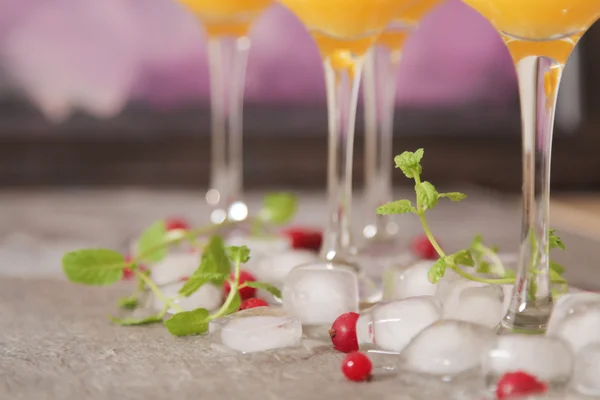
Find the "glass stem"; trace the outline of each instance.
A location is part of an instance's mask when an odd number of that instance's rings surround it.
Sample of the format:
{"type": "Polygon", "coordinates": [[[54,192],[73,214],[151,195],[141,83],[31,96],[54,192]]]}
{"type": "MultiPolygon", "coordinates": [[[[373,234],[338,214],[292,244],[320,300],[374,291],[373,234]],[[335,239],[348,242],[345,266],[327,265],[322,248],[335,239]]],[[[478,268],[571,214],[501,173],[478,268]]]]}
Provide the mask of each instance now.
{"type": "Polygon", "coordinates": [[[362,65],[362,59],[356,59],[352,65],[346,68],[334,68],[329,58],[324,64],[326,84],[329,122],[328,147],[328,217],[321,254],[323,259],[348,263],[348,258],[354,250],[352,242],[351,225],[352,195],[352,177],[355,124],[362,65]]]}
{"type": "Polygon", "coordinates": [[[208,50],[211,98],[212,136],[210,188],[206,195],[206,200],[212,208],[211,219],[212,223],[221,223],[227,219],[234,220],[246,219],[247,209],[242,202],[243,172],[243,102],[247,60],[250,47],[250,40],[246,37],[214,37],[209,39],[208,50]],[[235,208],[230,207],[235,203],[241,205],[235,208]]]}
{"type": "Polygon", "coordinates": [[[523,197],[522,238],[519,263],[513,297],[508,313],[503,322],[503,326],[512,330],[522,330],[530,332],[544,332],[552,309],[552,298],[549,268],[549,223],[551,154],[555,111],[557,94],[563,66],[546,57],[532,56],[521,59],[517,64],[522,117],[523,197]]]}
{"type": "Polygon", "coordinates": [[[388,215],[377,215],[375,211],[378,206],[393,200],[392,172],[393,168],[393,132],[397,73],[401,57],[400,50],[392,50],[385,46],[375,46],[369,53],[365,61],[363,89],[365,120],[365,205],[364,225],[362,231],[364,238],[385,240],[397,233],[398,227],[394,216],[388,215]]]}

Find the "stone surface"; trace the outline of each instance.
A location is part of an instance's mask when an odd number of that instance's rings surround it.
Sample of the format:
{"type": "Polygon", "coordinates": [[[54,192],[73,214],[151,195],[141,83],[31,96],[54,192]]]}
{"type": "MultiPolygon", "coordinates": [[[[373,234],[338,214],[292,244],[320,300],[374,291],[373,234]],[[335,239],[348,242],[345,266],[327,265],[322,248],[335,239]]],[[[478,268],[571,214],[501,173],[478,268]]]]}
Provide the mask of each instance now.
{"type": "MultiPolygon", "coordinates": [[[[107,288],[86,287],[65,282],[60,269],[60,258],[63,252],[76,248],[98,246],[125,250],[132,237],[158,217],[174,215],[189,217],[195,223],[206,221],[201,192],[86,191],[35,192],[5,192],[0,195],[0,398],[14,400],[103,400],[107,399],[144,400],[173,398],[179,399],[314,400],[359,399],[370,400],[412,400],[420,398],[419,392],[404,388],[397,379],[380,377],[368,384],[347,383],[339,372],[342,355],[331,350],[318,350],[314,353],[270,354],[236,358],[209,350],[209,342],[205,337],[174,338],[161,326],[126,328],[112,325],[106,317],[116,311],[115,302],[119,296],[128,294],[129,290],[125,284],[107,288]]],[[[450,251],[467,244],[475,233],[482,233],[487,243],[498,244],[505,251],[516,250],[520,228],[517,201],[467,189],[470,198],[462,204],[442,204],[431,213],[432,228],[450,251]]],[[[599,289],[600,277],[594,270],[598,246],[591,241],[560,231],[570,251],[556,258],[569,268],[568,276],[572,283],[587,289],[599,289]]],[[[324,219],[324,195],[304,194],[297,220],[319,226],[324,219]]],[[[408,216],[400,220],[408,232],[418,232],[417,220],[408,216]]],[[[250,208],[256,210],[260,197],[249,193],[250,208]]],[[[440,399],[448,399],[447,393],[442,392],[440,399]]]]}

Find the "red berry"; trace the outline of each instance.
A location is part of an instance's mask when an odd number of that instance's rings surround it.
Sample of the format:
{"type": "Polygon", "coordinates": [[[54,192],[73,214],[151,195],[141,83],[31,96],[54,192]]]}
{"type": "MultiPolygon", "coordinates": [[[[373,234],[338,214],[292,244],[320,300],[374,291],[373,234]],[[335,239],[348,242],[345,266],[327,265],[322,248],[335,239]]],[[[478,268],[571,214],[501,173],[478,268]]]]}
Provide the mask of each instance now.
{"type": "Polygon", "coordinates": [[[344,359],[342,365],[342,370],[347,379],[351,381],[360,382],[369,380],[371,376],[372,368],[372,363],[368,357],[364,354],[360,352],[352,352],[347,355],[344,359]]]}
{"type": "MultiPolygon", "coordinates": [[[[123,269],[123,274],[122,279],[125,280],[129,280],[133,279],[135,275],[133,269],[127,267],[123,269]]],[[[129,255],[125,257],[125,262],[127,263],[131,263],[132,259],[133,258],[129,255]]],[[[147,270],[147,268],[146,267],[142,265],[138,265],[138,270],[143,271],[147,270]]]]}
{"type": "Polygon", "coordinates": [[[189,276],[183,276],[179,278],[179,281],[182,282],[187,282],[189,280],[189,276]]]}
{"type": "Polygon", "coordinates": [[[321,247],[322,243],[323,237],[322,231],[317,229],[312,228],[298,227],[292,227],[283,231],[282,233],[290,238],[292,242],[292,247],[295,249],[302,249],[315,251],[319,251],[321,247]]]}
{"type": "Polygon", "coordinates": [[[346,353],[357,351],[359,349],[356,330],[356,326],[359,314],[352,312],[351,312],[340,315],[334,322],[329,332],[335,350],[346,353]]]}
{"type": "Polygon", "coordinates": [[[544,383],[537,380],[536,377],[521,371],[505,373],[500,379],[497,384],[496,392],[497,398],[499,400],[507,399],[513,396],[521,396],[539,394],[544,394],[547,390],[547,385],[544,383]]]}
{"type": "MultiPolygon", "coordinates": [[[[255,297],[256,292],[256,288],[246,287],[239,290],[240,295],[243,300],[249,299],[255,297]]],[[[256,281],[255,277],[247,271],[241,270],[239,280],[239,286],[248,281],[256,281]]],[[[229,281],[224,281],[224,293],[226,297],[231,289],[231,283],[229,283],[234,281],[235,277],[233,273],[231,273],[229,281]]]]}
{"type": "Polygon", "coordinates": [[[166,231],[179,230],[189,230],[190,226],[188,222],[184,219],[180,218],[169,218],[165,220],[165,227],[166,231]]]}
{"type": "Polygon", "coordinates": [[[267,307],[268,303],[264,300],[259,298],[250,298],[242,302],[241,306],[239,307],[239,311],[259,307],[267,307]]]}
{"type": "Polygon", "coordinates": [[[438,258],[437,252],[427,236],[423,235],[416,237],[412,242],[412,250],[415,255],[422,259],[429,260],[434,260],[438,258]]]}

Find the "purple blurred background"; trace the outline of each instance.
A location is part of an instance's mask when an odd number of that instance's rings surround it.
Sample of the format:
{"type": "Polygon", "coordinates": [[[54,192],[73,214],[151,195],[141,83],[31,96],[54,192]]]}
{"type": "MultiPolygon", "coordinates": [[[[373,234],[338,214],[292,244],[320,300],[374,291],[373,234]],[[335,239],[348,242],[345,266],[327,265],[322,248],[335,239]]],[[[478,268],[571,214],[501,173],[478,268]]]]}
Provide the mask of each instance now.
{"type": "MultiPolygon", "coordinates": [[[[80,109],[97,116],[113,116],[132,100],[142,100],[156,107],[169,108],[191,102],[206,101],[208,94],[208,77],[204,34],[194,18],[173,0],[0,0],[0,67],[4,72],[4,85],[22,92],[51,119],[59,121],[67,117],[73,109],[80,109]]],[[[457,0],[450,0],[430,15],[407,44],[398,85],[398,103],[420,106],[444,106],[477,103],[512,104],[516,94],[515,74],[509,56],[497,34],[484,19],[457,0]]],[[[286,10],[277,5],[265,12],[252,31],[253,45],[249,63],[246,96],[247,102],[303,104],[324,103],[324,85],[321,66],[317,50],[301,24],[286,10]]]]}

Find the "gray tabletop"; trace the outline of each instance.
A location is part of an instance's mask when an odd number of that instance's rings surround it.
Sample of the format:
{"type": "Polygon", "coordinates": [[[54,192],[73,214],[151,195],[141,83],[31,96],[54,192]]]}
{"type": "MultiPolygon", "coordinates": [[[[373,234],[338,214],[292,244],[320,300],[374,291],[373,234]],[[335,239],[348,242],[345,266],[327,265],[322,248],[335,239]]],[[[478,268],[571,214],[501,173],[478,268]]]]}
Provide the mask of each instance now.
{"type": "MultiPolygon", "coordinates": [[[[341,355],[330,350],[284,352],[247,357],[232,357],[210,350],[208,341],[203,337],[174,338],[161,326],[125,328],[112,325],[106,318],[114,309],[114,300],[129,289],[124,283],[108,288],[92,288],[70,284],[61,276],[59,259],[63,252],[75,248],[97,246],[124,248],[132,236],[157,217],[178,214],[201,223],[205,215],[201,193],[124,191],[114,192],[75,191],[71,192],[47,192],[5,193],[0,198],[0,399],[161,399],[171,397],[179,399],[396,399],[407,399],[431,396],[408,391],[393,378],[382,378],[368,384],[346,383],[339,370],[341,355]]],[[[475,233],[483,233],[489,243],[497,243],[507,251],[516,251],[520,230],[517,199],[497,194],[471,190],[471,198],[461,204],[443,204],[432,213],[432,227],[449,249],[466,245],[475,233]]],[[[569,267],[568,277],[573,285],[587,289],[600,289],[595,260],[600,252],[595,242],[568,232],[561,232],[569,251],[555,257],[569,267]]],[[[319,225],[324,216],[324,197],[305,192],[298,218],[302,223],[319,225]]],[[[409,216],[402,220],[407,232],[417,232],[417,222],[409,216]]],[[[251,206],[256,207],[260,197],[251,193],[248,197],[251,206]]]]}

